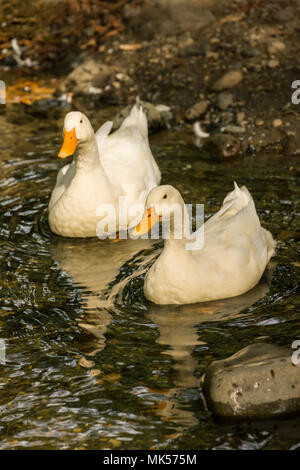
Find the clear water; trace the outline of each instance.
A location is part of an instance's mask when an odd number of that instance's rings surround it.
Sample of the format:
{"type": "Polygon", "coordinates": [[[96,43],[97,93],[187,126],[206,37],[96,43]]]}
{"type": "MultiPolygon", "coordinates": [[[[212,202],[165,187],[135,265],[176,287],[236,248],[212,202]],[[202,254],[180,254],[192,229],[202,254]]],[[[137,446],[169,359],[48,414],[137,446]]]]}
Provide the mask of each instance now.
{"type": "MultiPolygon", "coordinates": [[[[201,376],[211,361],[224,358],[252,342],[260,340],[289,346],[300,334],[297,306],[297,198],[297,158],[280,155],[247,156],[221,161],[195,148],[192,134],[178,130],[168,131],[151,136],[151,145],[163,174],[163,180],[176,186],[188,203],[203,202],[207,218],[216,211],[235,180],[247,186],[254,197],[261,220],[278,241],[277,253],[260,284],[250,292],[238,298],[211,303],[174,307],[158,307],[145,300],[142,289],[144,272],[161,249],[161,242],[131,241],[67,240],[50,233],[47,220],[47,205],[61,161],[56,157],[60,145],[64,111],[55,109],[33,111],[28,107],[17,105],[5,108],[0,115],[1,130],[0,153],[0,265],[1,269],[0,300],[0,336],[6,344],[6,364],[0,366],[0,449],[209,449],[218,448],[249,449],[296,448],[300,442],[299,419],[233,424],[217,423],[205,406],[199,385],[201,376]]],[[[100,112],[89,110],[89,115],[97,125],[116,111],[108,109],[100,112]]]]}

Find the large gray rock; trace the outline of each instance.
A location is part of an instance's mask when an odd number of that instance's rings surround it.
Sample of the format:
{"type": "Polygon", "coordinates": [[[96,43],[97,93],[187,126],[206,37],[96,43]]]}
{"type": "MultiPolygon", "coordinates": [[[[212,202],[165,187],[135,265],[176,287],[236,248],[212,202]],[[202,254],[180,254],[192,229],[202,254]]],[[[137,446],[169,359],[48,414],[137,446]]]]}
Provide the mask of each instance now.
{"type": "Polygon", "coordinates": [[[203,391],[208,406],[215,415],[231,418],[266,418],[295,412],[300,410],[300,365],[294,365],[291,359],[293,350],[284,347],[263,343],[255,343],[246,347],[227,359],[213,362],[208,368],[203,379],[203,391]]]}

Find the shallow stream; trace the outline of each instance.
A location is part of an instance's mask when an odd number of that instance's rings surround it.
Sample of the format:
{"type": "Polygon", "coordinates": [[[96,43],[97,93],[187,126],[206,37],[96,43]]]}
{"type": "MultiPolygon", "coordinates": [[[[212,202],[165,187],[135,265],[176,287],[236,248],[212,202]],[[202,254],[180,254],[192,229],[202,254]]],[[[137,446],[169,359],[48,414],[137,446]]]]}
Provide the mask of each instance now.
{"type": "MultiPolygon", "coordinates": [[[[0,336],[6,346],[6,363],[0,366],[0,449],[249,449],[296,448],[300,442],[300,419],[228,424],[217,422],[206,408],[199,385],[202,374],[211,362],[229,356],[250,343],[261,340],[290,347],[293,341],[299,338],[299,310],[296,304],[298,263],[296,254],[297,204],[297,158],[280,155],[247,155],[230,160],[218,160],[194,146],[193,135],[177,129],[151,135],[150,143],[163,175],[163,182],[172,184],[180,190],[188,203],[205,203],[205,218],[217,211],[225,195],[232,190],[234,180],[251,190],[261,220],[278,241],[277,253],[259,285],[245,295],[224,301],[176,307],[159,307],[148,302],[142,293],[144,272],[162,248],[161,242],[124,240],[119,242],[92,240],[66,240],[51,233],[47,221],[47,206],[59,167],[64,163],[57,158],[61,137],[64,111],[11,104],[0,115],[1,130],[0,153],[0,336]]],[[[114,115],[115,109],[88,112],[95,127],[114,115]]]]}

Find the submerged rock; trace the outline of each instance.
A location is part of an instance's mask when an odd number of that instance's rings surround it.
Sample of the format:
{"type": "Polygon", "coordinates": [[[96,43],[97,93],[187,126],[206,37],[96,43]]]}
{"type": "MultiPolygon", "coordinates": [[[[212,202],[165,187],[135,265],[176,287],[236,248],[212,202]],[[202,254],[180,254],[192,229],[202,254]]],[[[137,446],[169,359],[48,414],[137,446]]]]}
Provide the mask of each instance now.
{"type": "Polygon", "coordinates": [[[255,343],[244,348],[229,358],[214,362],[208,367],[203,380],[203,391],[208,406],[215,415],[231,418],[264,418],[292,413],[300,410],[300,364],[296,366],[292,361],[292,349],[265,343],[255,343]]]}
{"type": "Polygon", "coordinates": [[[203,148],[207,151],[214,157],[231,157],[235,156],[240,153],[240,143],[238,139],[230,134],[221,133],[217,132],[218,133],[211,134],[209,138],[205,140],[204,145],[203,143],[203,148]]]}

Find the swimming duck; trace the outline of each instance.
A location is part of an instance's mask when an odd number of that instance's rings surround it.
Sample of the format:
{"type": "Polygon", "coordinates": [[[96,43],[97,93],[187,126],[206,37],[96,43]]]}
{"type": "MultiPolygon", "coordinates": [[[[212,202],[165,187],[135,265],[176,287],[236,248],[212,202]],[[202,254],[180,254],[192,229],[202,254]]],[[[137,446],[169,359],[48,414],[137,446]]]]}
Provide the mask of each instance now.
{"type": "Polygon", "coordinates": [[[202,248],[198,249],[191,245],[182,228],[174,223],[175,219],[180,220],[180,214],[185,214],[185,208],[182,196],[175,188],[169,185],[159,186],[151,190],[146,201],[146,211],[140,223],[131,233],[136,237],[148,232],[160,219],[169,224],[169,239],[165,240],[163,250],[159,257],[146,274],[144,284],[144,293],[149,300],[157,304],[187,304],[237,296],[249,290],[258,283],[275,249],[276,244],[270,232],[261,226],[252,197],[246,187],[240,187],[234,182],[234,190],[226,196],[219,211],[194,233],[194,240],[201,229],[204,235],[202,248]]]}
{"type": "Polygon", "coordinates": [[[77,111],[68,113],[64,121],[64,140],[58,156],[64,158],[73,155],[77,148],[76,155],[73,162],[62,167],[58,174],[56,184],[51,196],[49,204],[49,222],[51,230],[57,234],[67,237],[105,237],[109,232],[114,233],[137,224],[136,213],[130,213],[129,208],[135,204],[145,204],[146,197],[151,189],[159,184],[161,175],[150,149],[148,138],[148,130],[147,119],[142,109],[135,105],[118,130],[109,135],[112,128],[113,122],[107,121],[95,134],[89,119],[82,113],[77,111]],[[125,197],[128,210],[128,220],[119,217],[119,196],[125,197]],[[115,210],[106,212],[107,207],[115,210]]]}

